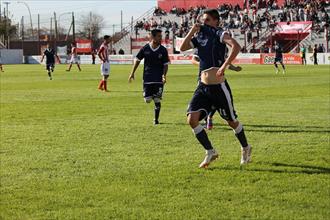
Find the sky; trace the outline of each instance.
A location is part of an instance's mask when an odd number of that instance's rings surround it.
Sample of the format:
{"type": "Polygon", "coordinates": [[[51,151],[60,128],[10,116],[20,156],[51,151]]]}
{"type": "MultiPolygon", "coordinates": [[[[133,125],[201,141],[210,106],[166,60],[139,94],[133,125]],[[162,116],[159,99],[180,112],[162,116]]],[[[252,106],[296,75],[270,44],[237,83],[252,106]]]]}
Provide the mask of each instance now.
{"type": "Polygon", "coordinates": [[[37,27],[37,14],[40,14],[41,27],[50,27],[50,17],[56,12],[57,16],[61,15],[60,24],[67,28],[70,26],[71,18],[70,12],[75,12],[76,21],[82,15],[88,15],[90,11],[97,13],[103,16],[105,20],[105,27],[103,32],[112,34],[114,23],[116,31],[120,30],[120,11],[123,10],[123,21],[126,25],[131,21],[131,17],[137,18],[153,7],[157,4],[157,0],[98,0],[94,1],[82,0],[66,0],[68,1],[60,0],[56,1],[52,0],[28,0],[24,1],[12,0],[0,0],[1,6],[1,14],[5,6],[4,2],[10,2],[9,9],[10,17],[12,17],[14,22],[17,23],[21,21],[22,16],[24,16],[24,20],[25,26],[30,25],[30,19],[28,10],[23,1],[27,4],[31,10],[33,27],[37,27]]]}

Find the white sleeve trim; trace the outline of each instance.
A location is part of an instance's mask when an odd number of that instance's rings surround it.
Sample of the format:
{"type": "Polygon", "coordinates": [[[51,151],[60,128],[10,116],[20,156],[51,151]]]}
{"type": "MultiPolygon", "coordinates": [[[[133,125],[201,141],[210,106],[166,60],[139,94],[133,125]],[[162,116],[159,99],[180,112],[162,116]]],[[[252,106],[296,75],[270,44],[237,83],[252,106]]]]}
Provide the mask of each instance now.
{"type": "Polygon", "coordinates": [[[229,34],[229,32],[228,31],[224,31],[224,33],[223,31],[220,37],[220,43],[223,43],[223,39],[225,34],[229,34]]]}
{"type": "Polygon", "coordinates": [[[136,61],[142,61],[136,57],[135,58],[136,61]]]}
{"type": "Polygon", "coordinates": [[[163,64],[165,67],[165,65],[169,65],[171,63],[169,62],[163,64]]]}

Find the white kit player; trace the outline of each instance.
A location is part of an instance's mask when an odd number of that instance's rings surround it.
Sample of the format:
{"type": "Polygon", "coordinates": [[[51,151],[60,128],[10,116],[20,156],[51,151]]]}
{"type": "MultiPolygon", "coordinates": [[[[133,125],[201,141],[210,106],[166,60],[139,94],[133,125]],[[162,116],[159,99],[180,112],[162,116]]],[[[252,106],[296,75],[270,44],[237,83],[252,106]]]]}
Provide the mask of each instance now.
{"type": "Polygon", "coordinates": [[[81,70],[80,65],[78,61],[77,50],[76,45],[75,47],[75,43],[71,43],[71,57],[69,66],[67,70],[65,71],[70,71],[73,64],[75,63],[77,66],[80,72],[81,70]]]}
{"type": "Polygon", "coordinates": [[[101,61],[101,72],[102,78],[99,84],[98,89],[108,92],[107,87],[107,80],[109,76],[110,72],[110,64],[109,59],[108,46],[110,42],[110,37],[109,35],[105,35],[104,38],[104,40],[98,51],[98,55],[101,61]]]}

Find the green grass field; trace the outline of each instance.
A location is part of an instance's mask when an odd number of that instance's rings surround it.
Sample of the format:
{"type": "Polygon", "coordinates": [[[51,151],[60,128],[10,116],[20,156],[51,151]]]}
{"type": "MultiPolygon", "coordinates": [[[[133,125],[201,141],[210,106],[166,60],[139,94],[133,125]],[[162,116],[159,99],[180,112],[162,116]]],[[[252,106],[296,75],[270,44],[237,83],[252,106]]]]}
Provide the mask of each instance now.
{"type": "Polygon", "coordinates": [[[239,166],[240,146],[231,129],[216,114],[214,130],[207,132],[222,157],[206,170],[197,169],[204,156],[204,152],[186,123],[186,108],[196,85],[197,67],[185,65],[171,65],[165,90],[160,125],[155,127],[153,123],[153,104],[145,104],[142,97],[141,66],[133,84],[128,84],[127,80],[131,65],[113,65],[109,93],[97,91],[97,85],[100,77],[99,66],[85,65],[80,74],[74,66],[72,72],[66,74],[64,65],[57,65],[53,81],[49,81],[42,65],[6,65],[4,73],[0,73],[1,85],[1,219],[189,219],[330,219],[330,150],[329,145],[330,123],[330,102],[329,98],[330,72],[329,66],[289,66],[285,76],[275,74],[272,66],[245,65],[241,73],[227,71],[227,78],[233,91],[235,106],[240,120],[245,126],[247,137],[254,148],[253,162],[243,168],[239,166]]]}

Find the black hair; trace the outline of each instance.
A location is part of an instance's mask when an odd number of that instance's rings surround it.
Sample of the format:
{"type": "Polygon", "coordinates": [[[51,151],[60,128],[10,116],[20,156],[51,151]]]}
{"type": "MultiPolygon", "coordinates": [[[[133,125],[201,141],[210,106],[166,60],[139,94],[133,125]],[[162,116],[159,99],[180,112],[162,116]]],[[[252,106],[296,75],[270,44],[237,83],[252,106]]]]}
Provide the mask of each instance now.
{"type": "Polygon", "coordinates": [[[104,40],[110,39],[110,36],[108,35],[104,35],[103,39],[104,37],[104,40]]]}
{"type": "Polygon", "coordinates": [[[220,17],[219,13],[217,9],[207,9],[203,11],[203,14],[206,14],[210,16],[214,19],[220,21],[220,17]]]}
{"type": "Polygon", "coordinates": [[[151,31],[151,35],[154,37],[156,37],[157,33],[162,33],[162,30],[158,29],[154,29],[152,30],[151,31]]]}

